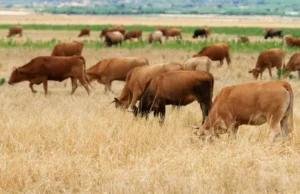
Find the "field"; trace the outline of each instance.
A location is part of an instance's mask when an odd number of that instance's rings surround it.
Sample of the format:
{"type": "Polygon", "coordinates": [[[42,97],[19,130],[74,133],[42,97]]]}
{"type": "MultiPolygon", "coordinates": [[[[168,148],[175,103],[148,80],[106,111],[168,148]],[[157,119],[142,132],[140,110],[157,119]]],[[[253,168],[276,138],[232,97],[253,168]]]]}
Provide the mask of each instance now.
{"type": "MultiPolygon", "coordinates": [[[[288,80],[293,87],[295,99],[294,108],[294,130],[292,140],[285,142],[280,138],[273,143],[268,139],[268,125],[240,127],[236,140],[224,135],[212,142],[202,141],[188,125],[201,125],[202,117],[199,105],[195,102],[178,110],[167,109],[165,124],[161,127],[156,119],[151,116],[148,120],[133,117],[130,113],[117,109],[110,103],[122,90],[124,82],[114,82],[112,87],[115,93],[104,94],[104,86],[92,82],[93,88],[89,97],[83,87],[79,87],[73,96],[69,94],[71,90],[70,81],[65,83],[49,82],[49,95],[45,97],[41,85],[36,87],[38,94],[32,94],[26,81],[12,86],[5,84],[0,87],[0,193],[7,193],[297,193],[300,189],[300,136],[298,128],[300,124],[300,89],[300,82],[296,79],[288,80]]],[[[194,41],[189,39],[190,34],[184,33],[184,43],[173,40],[162,45],[149,45],[137,42],[127,43],[120,47],[104,48],[98,40],[98,32],[93,32],[92,37],[85,39],[87,46],[83,52],[88,68],[103,58],[119,56],[145,56],[152,65],[169,61],[183,62],[190,57],[204,45],[216,41],[229,41],[232,47],[232,63],[229,68],[226,63],[218,68],[218,62],[214,62],[211,71],[215,78],[214,97],[225,86],[253,81],[252,75],[247,71],[254,67],[259,52],[266,48],[275,46],[282,47],[282,42],[276,39],[265,42],[258,36],[253,36],[255,46],[237,44],[234,35],[213,34],[213,38],[207,41],[200,40],[194,41]]],[[[0,77],[8,79],[13,68],[24,64],[36,56],[49,55],[55,42],[76,39],[77,31],[59,30],[35,30],[31,29],[23,38],[5,39],[7,30],[0,30],[0,73],[0,77]]],[[[290,57],[298,49],[288,49],[286,56],[286,63],[290,57]]],[[[266,71],[263,76],[264,80],[270,79],[266,71]]],[[[11,20],[7,24],[16,23],[19,20],[11,20]]],[[[278,20],[277,27],[283,24],[282,20],[278,20]]],[[[5,24],[4,20],[1,16],[0,23],[5,24]]],[[[276,73],[273,69],[274,79],[276,73]]],[[[125,23],[131,23],[127,19],[125,23]]]]}

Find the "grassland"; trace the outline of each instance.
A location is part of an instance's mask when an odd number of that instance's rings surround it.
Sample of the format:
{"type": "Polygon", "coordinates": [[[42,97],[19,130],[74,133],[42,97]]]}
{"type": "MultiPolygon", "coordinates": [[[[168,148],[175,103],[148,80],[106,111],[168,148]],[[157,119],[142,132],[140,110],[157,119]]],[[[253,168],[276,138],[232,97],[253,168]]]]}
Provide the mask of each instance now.
{"type": "MultiPolygon", "coordinates": [[[[104,86],[92,82],[93,88],[89,97],[83,88],[79,87],[73,96],[70,96],[71,87],[68,79],[66,88],[61,82],[49,82],[49,95],[45,97],[41,86],[35,86],[38,94],[32,94],[26,81],[11,86],[7,84],[0,86],[0,193],[202,193],[297,193],[300,189],[300,135],[299,131],[300,121],[300,82],[296,79],[288,80],[294,91],[294,129],[292,141],[283,142],[279,137],[273,144],[268,140],[268,125],[240,127],[236,141],[224,135],[212,142],[206,142],[199,139],[187,125],[200,125],[202,118],[199,105],[195,102],[175,111],[168,107],[165,123],[162,128],[152,114],[148,120],[133,117],[129,112],[116,109],[110,102],[119,95],[124,85],[124,82],[114,82],[112,87],[115,93],[104,94],[104,86]]],[[[283,47],[280,40],[263,41],[261,37],[250,37],[256,41],[247,45],[237,43],[234,36],[213,35],[211,39],[193,41],[188,39],[186,33],[183,41],[170,40],[161,45],[157,44],[149,45],[144,42],[125,43],[120,47],[105,48],[94,33],[92,37],[83,39],[85,46],[83,52],[88,68],[103,58],[121,56],[145,56],[151,65],[169,61],[182,62],[189,58],[204,45],[225,40],[229,42],[231,49],[232,65],[217,67],[219,62],[214,62],[211,71],[215,78],[214,97],[224,87],[245,82],[253,81],[252,75],[247,71],[254,67],[259,52],[268,47],[283,47]]],[[[76,39],[77,31],[30,30],[22,38],[0,39],[0,78],[8,79],[13,68],[23,65],[36,56],[50,55],[53,45],[57,42],[76,39]]],[[[286,63],[296,50],[292,49],[287,50],[285,59],[286,63]]],[[[262,78],[267,81],[270,77],[266,71],[262,78]]]]}

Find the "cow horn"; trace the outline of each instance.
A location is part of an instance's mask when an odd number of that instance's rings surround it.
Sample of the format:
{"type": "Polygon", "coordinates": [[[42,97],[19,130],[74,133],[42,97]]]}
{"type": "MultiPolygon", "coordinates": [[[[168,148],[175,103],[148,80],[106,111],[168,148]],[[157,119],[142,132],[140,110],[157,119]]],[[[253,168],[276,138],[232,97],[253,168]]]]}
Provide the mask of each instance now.
{"type": "Polygon", "coordinates": [[[115,100],[114,100],[109,103],[111,104],[116,102],[116,100],[115,100]]]}
{"type": "Polygon", "coordinates": [[[188,125],[188,127],[195,129],[201,129],[199,128],[201,127],[197,126],[188,125]]]}

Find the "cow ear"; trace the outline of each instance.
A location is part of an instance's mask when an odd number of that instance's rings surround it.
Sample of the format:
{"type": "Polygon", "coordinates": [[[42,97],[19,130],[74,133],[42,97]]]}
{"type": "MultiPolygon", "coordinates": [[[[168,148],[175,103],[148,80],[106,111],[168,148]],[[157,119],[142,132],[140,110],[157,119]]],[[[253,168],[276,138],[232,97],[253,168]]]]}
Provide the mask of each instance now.
{"type": "Polygon", "coordinates": [[[253,71],[254,70],[249,70],[248,73],[252,73],[253,71]]]}
{"type": "Polygon", "coordinates": [[[261,72],[261,68],[257,68],[255,69],[259,72],[261,72]]]}

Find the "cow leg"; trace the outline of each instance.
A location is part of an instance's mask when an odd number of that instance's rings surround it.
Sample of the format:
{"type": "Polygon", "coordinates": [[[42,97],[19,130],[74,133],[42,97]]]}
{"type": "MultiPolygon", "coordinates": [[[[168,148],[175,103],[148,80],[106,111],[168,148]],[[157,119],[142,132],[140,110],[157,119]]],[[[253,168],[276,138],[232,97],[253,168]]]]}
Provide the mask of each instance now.
{"type": "Polygon", "coordinates": [[[105,92],[106,94],[108,90],[109,91],[113,93],[114,93],[111,89],[111,82],[109,82],[105,84],[105,92]]]}
{"type": "Polygon", "coordinates": [[[78,86],[77,85],[77,79],[73,77],[71,77],[71,81],[72,87],[71,95],[73,95],[75,92],[78,86]]]}
{"type": "Polygon", "coordinates": [[[270,128],[272,131],[272,138],[273,142],[274,142],[276,138],[280,135],[279,128],[280,130],[280,123],[281,125],[280,120],[281,122],[280,118],[282,115],[278,113],[277,114],[271,115],[268,117],[269,125],[270,123],[270,128]]]}
{"type": "Polygon", "coordinates": [[[43,81],[43,85],[45,93],[46,96],[48,92],[48,83],[47,85],[48,81],[47,83],[48,80],[47,79],[43,81]]]}
{"type": "Polygon", "coordinates": [[[165,114],[166,110],[165,105],[164,105],[160,103],[159,106],[159,111],[158,109],[160,116],[160,120],[159,121],[160,125],[163,125],[165,117],[165,114]]]}
{"type": "Polygon", "coordinates": [[[89,91],[87,80],[85,80],[85,76],[83,74],[82,76],[78,78],[80,83],[82,84],[80,85],[83,85],[88,94],[89,96],[90,94],[90,89],[89,91]]]}
{"type": "Polygon", "coordinates": [[[208,116],[208,108],[206,104],[199,102],[202,113],[203,118],[202,121],[202,125],[203,125],[205,121],[207,116],[208,116]]]}
{"type": "Polygon", "coordinates": [[[129,109],[128,107],[128,112],[135,112],[136,108],[135,103],[136,105],[136,101],[137,102],[141,92],[137,93],[136,92],[132,94],[132,98],[130,102],[129,109]]]}
{"type": "Polygon", "coordinates": [[[298,70],[298,76],[300,79],[300,70],[298,70]]]}
{"type": "Polygon", "coordinates": [[[36,93],[38,91],[34,90],[33,85],[35,83],[29,83],[29,86],[32,92],[32,93],[36,93]]]}
{"type": "Polygon", "coordinates": [[[220,60],[220,64],[219,66],[220,68],[223,64],[223,60],[220,60]]]}
{"type": "Polygon", "coordinates": [[[262,80],[262,76],[263,72],[258,73],[260,74],[260,80],[262,80]]]}
{"type": "Polygon", "coordinates": [[[287,116],[285,116],[280,122],[282,132],[285,139],[287,139],[287,138],[289,134],[288,123],[289,117],[287,116]]]}
{"type": "Polygon", "coordinates": [[[272,80],[272,72],[271,67],[268,67],[269,74],[272,80]]]}

